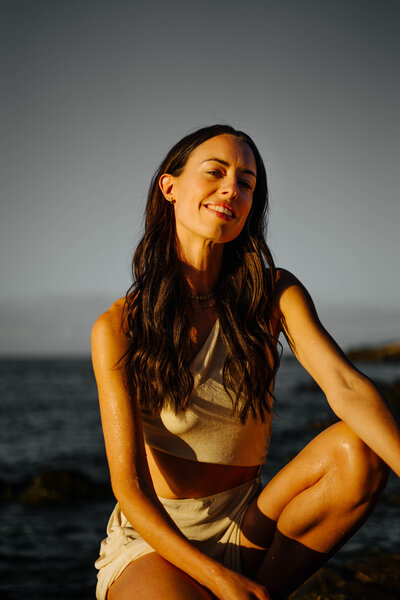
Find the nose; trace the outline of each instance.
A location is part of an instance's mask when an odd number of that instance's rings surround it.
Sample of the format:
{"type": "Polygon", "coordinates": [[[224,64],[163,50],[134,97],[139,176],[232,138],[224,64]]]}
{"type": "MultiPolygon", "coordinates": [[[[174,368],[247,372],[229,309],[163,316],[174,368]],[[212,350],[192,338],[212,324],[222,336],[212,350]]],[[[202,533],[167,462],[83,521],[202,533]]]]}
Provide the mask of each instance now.
{"type": "Polygon", "coordinates": [[[221,188],[221,194],[223,198],[236,198],[239,194],[239,187],[236,178],[231,178],[233,179],[225,180],[221,188]]]}

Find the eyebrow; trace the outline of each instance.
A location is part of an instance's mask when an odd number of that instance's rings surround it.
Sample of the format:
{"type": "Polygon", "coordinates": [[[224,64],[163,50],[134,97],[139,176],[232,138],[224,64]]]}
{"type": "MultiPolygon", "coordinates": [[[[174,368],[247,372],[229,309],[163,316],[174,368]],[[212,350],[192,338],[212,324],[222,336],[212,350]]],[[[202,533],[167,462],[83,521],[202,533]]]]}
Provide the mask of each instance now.
{"type": "MultiPolygon", "coordinates": [[[[228,162],[216,157],[212,157],[205,160],[200,164],[202,164],[205,162],[211,161],[215,161],[225,166],[229,166],[229,164],[228,162]]],[[[252,170],[248,169],[240,169],[241,172],[249,174],[256,178],[256,175],[252,170]]]]}

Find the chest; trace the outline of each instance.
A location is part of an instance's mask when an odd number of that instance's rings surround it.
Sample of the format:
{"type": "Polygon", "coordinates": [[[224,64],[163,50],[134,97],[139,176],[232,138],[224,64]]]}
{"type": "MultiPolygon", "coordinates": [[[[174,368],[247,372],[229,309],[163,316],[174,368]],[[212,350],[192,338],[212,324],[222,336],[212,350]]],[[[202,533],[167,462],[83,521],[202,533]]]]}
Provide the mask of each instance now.
{"type": "Polygon", "coordinates": [[[211,309],[194,314],[192,321],[191,327],[189,328],[190,346],[188,359],[190,363],[194,359],[206,342],[214,326],[217,319],[217,313],[216,309],[212,308],[211,309]]]}

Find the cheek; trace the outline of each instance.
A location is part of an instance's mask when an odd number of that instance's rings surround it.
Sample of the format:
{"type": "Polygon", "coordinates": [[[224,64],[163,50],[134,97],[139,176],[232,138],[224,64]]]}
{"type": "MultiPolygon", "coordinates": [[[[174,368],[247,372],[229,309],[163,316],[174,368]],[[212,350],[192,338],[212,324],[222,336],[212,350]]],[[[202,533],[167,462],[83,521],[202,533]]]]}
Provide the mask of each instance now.
{"type": "Polygon", "coordinates": [[[175,218],[176,222],[180,222],[186,225],[193,224],[195,218],[198,211],[198,206],[195,200],[187,198],[183,201],[177,201],[175,205],[175,218]]]}
{"type": "Polygon", "coordinates": [[[189,214],[198,209],[200,200],[198,199],[202,199],[204,194],[203,195],[194,182],[189,185],[185,185],[181,186],[176,196],[176,202],[175,209],[180,211],[182,215],[183,214],[189,214]]]}
{"type": "Polygon", "coordinates": [[[253,203],[251,198],[249,201],[247,201],[244,207],[243,216],[244,214],[244,220],[246,220],[249,216],[253,203]]]}

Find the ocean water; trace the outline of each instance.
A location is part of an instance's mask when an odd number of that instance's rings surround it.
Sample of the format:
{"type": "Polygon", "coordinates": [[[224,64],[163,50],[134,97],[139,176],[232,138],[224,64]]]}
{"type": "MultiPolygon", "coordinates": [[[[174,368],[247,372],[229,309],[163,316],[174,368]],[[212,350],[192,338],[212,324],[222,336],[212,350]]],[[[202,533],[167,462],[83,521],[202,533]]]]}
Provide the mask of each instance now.
{"type": "MultiPolygon", "coordinates": [[[[109,477],[103,443],[95,383],[89,359],[35,359],[1,359],[0,364],[0,480],[14,484],[31,480],[43,470],[74,471],[83,474],[97,484],[107,484],[109,477]]],[[[90,600],[94,598],[96,575],[93,565],[114,501],[111,494],[101,499],[44,507],[25,506],[16,499],[1,501],[0,532],[0,596],[3,600],[70,599],[90,600]]],[[[265,483],[316,434],[309,424],[328,419],[333,415],[322,394],[309,389],[310,377],[294,359],[284,356],[278,375],[276,389],[277,402],[270,453],[262,474],[265,483]]],[[[363,527],[332,560],[341,562],[365,550],[398,551],[399,529],[398,507],[391,506],[385,499],[392,492],[400,493],[397,479],[392,475],[384,496],[374,513],[363,527]]],[[[360,364],[360,369],[377,382],[389,383],[400,378],[400,364],[360,364]]]]}

